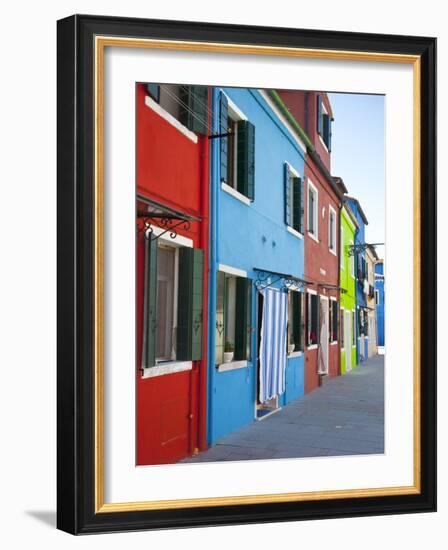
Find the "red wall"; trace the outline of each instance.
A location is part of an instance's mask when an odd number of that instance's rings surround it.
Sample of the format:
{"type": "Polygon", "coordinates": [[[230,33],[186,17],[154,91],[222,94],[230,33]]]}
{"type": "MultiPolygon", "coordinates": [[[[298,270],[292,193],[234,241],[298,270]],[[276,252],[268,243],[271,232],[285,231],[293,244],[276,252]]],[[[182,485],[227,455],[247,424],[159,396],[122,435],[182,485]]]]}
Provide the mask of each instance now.
{"type": "MultiPolygon", "coordinates": [[[[311,181],[318,191],[318,232],[319,242],[317,242],[306,233],[305,238],[305,279],[314,282],[308,287],[315,290],[320,294],[328,297],[333,296],[339,300],[339,291],[319,286],[319,283],[339,286],[339,258],[329,251],[329,204],[336,211],[336,227],[337,249],[339,251],[339,199],[322,175],[312,159],[307,154],[305,166],[305,186],[306,198],[308,194],[308,182],[311,181]],[[322,218],[322,209],[325,208],[325,214],[322,218]],[[320,271],[325,270],[325,275],[320,271]]],[[[309,350],[305,347],[305,393],[314,390],[319,384],[319,377],[317,373],[317,349],[309,350]]],[[[335,376],[339,374],[340,348],[339,344],[329,345],[329,376],[335,376]]],[[[305,212],[306,228],[308,221],[308,203],[305,199],[305,212]]]]}
{"type": "Polygon", "coordinates": [[[322,142],[317,131],[317,96],[320,95],[327,111],[332,118],[332,111],[328,96],[326,92],[305,91],[281,90],[278,93],[292,114],[296,119],[307,134],[310,140],[313,144],[323,163],[328,170],[331,171],[331,156],[325,145],[322,142]]]}
{"type": "Polygon", "coordinates": [[[203,344],[203,360],[193,362],[193,370],[143,379],[140,371],[141,361],[143,321],[143,288],[144,256],[143,239],[139,237],[137,243],[137,421],[137,465],[156,464],[174,462],[193,452],[195,448],[204,449],[206,445],[206,387],[208,264],[209,144],[206,136],[199,136],[197,145],[145,104],[146,93],[143,85],[137,85],[137,155],[136,162],[137,192],[166,205],[201,218],[201,222],[193,222],[189,231],[179,228],[178,233],[193,240],[193,247],[204,249],[204,263],[203,344]]]}
{"type": "MultiPolygon", "coordinates": [[[[321,283],[339,286],[339,258],[329,251],[328,244],[329,236],[328,232],[329,204],[333,207],[336,213],[336,234],[337,246],[339,251],[339,199],[313,160],[307,154],[305,160],[305,227],[308,223],[307,199],[308,193],[308,178],[318,190],[318,227],[319,243],[311,238],[305,229],[305,279],[314,282],[308,287],[317,291],[320,295],[339,298],[339,292],[319,285],[321,283]],[[325,206],[325,216],[322,218],[322,210],[325,206]]],[[[317,131],[317,95],[321,96],[328,114],[332,117],[331,106],[326,92],[281,90],[279,94],[289,110],[307,134],[322,162],[329,172],[331,168],[331,155],[321,140],[317,131]]],[[[312,391],[319,385],[320,381],[317,372],[317,349],[308,350],[305,345],[305,393],[312,391]]],[[[329,346],[329,376],[335,376],[339,374],[340,364],[340,348],[339,343],[329,346]]]]}

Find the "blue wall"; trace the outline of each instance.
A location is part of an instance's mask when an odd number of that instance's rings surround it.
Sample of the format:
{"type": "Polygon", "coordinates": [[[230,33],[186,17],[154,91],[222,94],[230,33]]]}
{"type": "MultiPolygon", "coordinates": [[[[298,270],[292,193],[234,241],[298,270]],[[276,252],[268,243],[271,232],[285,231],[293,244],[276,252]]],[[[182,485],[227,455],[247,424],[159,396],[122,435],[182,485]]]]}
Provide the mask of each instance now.
{"type": "Polygon", "coordinates": [[[384,321],[384,303],[385,299],[384,288],[384,265],[382,262],[375,264],[375,288],[378,292],[378,302],[376,306],[377,320],[377,342],[378,346],[385,346],[384,321]]]}
{"type": "MultiPolygon", "coordinates": [[[[219,263],[248,272],[247,276],[255,282],[257,276],[254,267],[304,277],[304,248],[302,239],[288,232],[284,220],[284,164],[286,160],[304,178],[304,152],[278,118],[258,91],[234,88],[223,88],[226,95],[244,114],[255,127],[255,200],[248,206],[221,189],[219,162],[219,139],[212,140],[211,184],[211,227],[209,341],[208,443],[212,444],[221,437],[253,421],[255,417],[257,376],[256,361],[257,355],[256,344],[257,336],[256,331],[257,299],[255,285],[253,289],[251,360],[246,368],[218,373],[215,363],[215,344],[216,274],[219,263]]],[[[284,404],[304,394],[303,356],[287,359],[286,378],[286,391],[280,398],[280,404],[284,404]]],[[[219,132],[219,100],[221,89],[216,87],[213,92],[214,131],[219,132]]]]}

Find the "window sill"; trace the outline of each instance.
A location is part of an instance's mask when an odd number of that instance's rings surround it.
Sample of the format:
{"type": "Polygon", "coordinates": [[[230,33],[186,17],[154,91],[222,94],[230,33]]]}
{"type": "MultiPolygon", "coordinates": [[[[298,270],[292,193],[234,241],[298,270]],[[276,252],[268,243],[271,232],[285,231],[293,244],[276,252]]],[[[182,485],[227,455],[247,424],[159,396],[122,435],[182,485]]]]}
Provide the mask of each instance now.
{"type": "Polygon", "coordinates": [[[335,342],[330,342],[330,346],[333,346],[338,344],[338,341],[333,341],[335,342]]]}
{"type": "Polygon", "coordinates": [[[143,370],[142,378],[151,378],[174,373],[192,370],[192,361],[187,361],[183,362],[173,361],[145,368],[143,370]]]}
{"type": "Polygon", "coordinates": [[[318,243],[320,242],[318,238],[314,234],[309,231],[307,232],[309,237],[313,240],[318,243]]]}
{"type": "Polygon", "coordinates": [[[287,231],[293,235],[300,239],[303,239],[303,235],[298,231],[296,230],[292,227],[288,225],[287,226],[287,231]]]}
{"type": "Polygon", "coordinates": [[[336,257],[337,257],[337,253],[336,250],[329,248],[330,253],[332,254],[336,257]]]}
{"type": "Polygon", "coordinates": [[[293,358],[300,357],[304,354],[303,353],[302,351],[295,351],[287,355],[287,359],[291,359],[293,358]]]}
{"type": "Polygon", "coordinates": [[[176,129],[191,141],[196,144],[198,143],[198,139],[197,135],[186,127],[167,111],[161,107],[158,103],[148,96],[145,96],[145,105],[155,112],[162,118],[176,129]]]}
{"type": "Polygon", "coordinates": [[[225,192],[229,194],[236,199],[250,207],[251,202],[250,199],[224,182],[221,182],[221,189],[225,192]]]}
{"type": "Polygon", "coordinates": [[[314,344],[309,346],[308,345],[307,350],[314,350],[318,348],[318,345],[316,344],[314,344]]]}
{"type": "Polygon", "coordinates": [[[247,360],[243,360],[241,361],[232,361],[228,363],[223,363],[217,366],[217,371],[219,372],[223,372],[245,368],[249,365],[247,360]]]}

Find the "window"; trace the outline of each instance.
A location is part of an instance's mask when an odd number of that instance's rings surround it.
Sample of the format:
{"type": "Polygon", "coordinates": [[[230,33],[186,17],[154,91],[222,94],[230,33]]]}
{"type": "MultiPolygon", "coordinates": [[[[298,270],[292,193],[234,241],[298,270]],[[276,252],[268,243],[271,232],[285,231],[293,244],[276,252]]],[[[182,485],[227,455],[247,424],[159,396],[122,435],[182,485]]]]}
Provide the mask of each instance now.
{"type": "MultiPolygon", "coordinates": [[[[351,255],[349,256],[350,268],[350,273],[351,277],[355,278],[355,256],[353,252],[353,248],[351,248],[351,255]]],[[[352,241],[350,241],[350,246],[352,247],[354,246],[354,242],[352,241]]]]}
{"type": "Polygon", "coordinates": [[[340,313],[340,334],[341,350],[345,350],[345,334],[344,315],[344,309],[341,308],[340,313]]]}
{"type": "Polygon", "coordinates": [[[284,167],[285,211],[285,222],[287,225],[300,233],[303,233],[303,219],[304,215],[303,202],[303,186],[302,181],[297,172],[287,163],[285,163],[284,167]]]}
{"type": "Polygon", "coordinates": [[[356,311],[352,310],[352,317],[351,328],[352,342],[352,346],[355,347],[356,345],[356,333],[355,328],[356,324],[355,317],[355,312],[356,311]]]}
{"type": "Polygon", "coordinates": [[[334,209],[329,205],[329,225],[328,242],[329,250],[335,254],[336,254],[336,213],[334,209]]]}
{"type": "Polygon", "coordinates": [[[174,307],[177,297],[175,294],[175,279],[177,279],[177,272],[175,273],[176,256],[177,248],[159,245],[158,249],[157,280],[157,310],[158,314],[156,332],[156,362],[171,360],[175,360],[176,354],[174,336],[174,332],[177,326],[177,311],[174,311],[174,307]]]}
{"type": "Polygon", "coordinates": [[[247,120],[243,118],[243,116],[222,91],[220,97],[220,168],[221,182],[227,185],[253,201],[254,200],[255,170],[255,126],[247,120]]]}
{"type": "Polygon", "coordinates": [[[207,86],[193,86],[147,83],[146,88],[148,95],[177,120],[191,131],[202,134],[208,134],[208,90],[207,86]]]}
{"type": "Polygon", "coordinates": [[[331,130],[332,120],[326,109],[321,95],[317,94],[317,118],[316,122],[317,126],[317,131],[324,143],[329,152],[331,151],[331,142],[332,132],[331,130]]]}
{"type": "Polygon", "coordinates": [[[251,342],[252,280],[244,277],[240,277],[219,271],[217,275],[216,320],[216,338],[215,361],[219,366],[224,360],[224,352],[234,352],[233,360],[237,361],[250,359],[251,342]]]}
{"type": "Polygon", "coordinates": [[[358,335],[361,336],[361,335],[368,336],[367,312],[364,309],[360,308],[358,310],[358,335]]]}
{"type": "Polygon", "coordinates": [[[312,235],[317,241],[318,238],[318,191],[308,179],[308,233],[312,235]]]}
{"type": "Polygon", "coordinates": [[[375,304],[378,305],[379,303],[379,294],[378,290],[375,290],[375,304]]]}
{"type": "Polygon", "coordinates": [[[317,294],[308,293],[307,300],[307,346],[318,345],[319,329],[319,298],[317,294]]]}
{"type": "Polygon", "coordinates": [[[304,309],[303,305],[304,301],[304,294],[298,291],[290,290],[288,294],[288,315],[287,338],[287,354],[304,350],[304,309]]]}
{"type": "Polygon", "coordinates": [[[337,300],[330,299],[330,306],[329,317],[330,317],[329,324],[329,339],[330,343],[337,342],[338,338],[338,304],[337,300]]]}
{"type": "Polygon", "coordinates": [[[345,260],[344,262],[345,256],[344,236],[344,229],[341,224],[340,229],[340,267],[341,269],[345,269],[345,260]]]}
{"type": "Polygon", "coordinates": [[[144,334],[143,339],[142,368],[148,368],[167,361],[189,361],[202,359],[203,275],[203,251],[199,249],[170,246],[156,240],[148,240],[145,244],[144,334]]]}

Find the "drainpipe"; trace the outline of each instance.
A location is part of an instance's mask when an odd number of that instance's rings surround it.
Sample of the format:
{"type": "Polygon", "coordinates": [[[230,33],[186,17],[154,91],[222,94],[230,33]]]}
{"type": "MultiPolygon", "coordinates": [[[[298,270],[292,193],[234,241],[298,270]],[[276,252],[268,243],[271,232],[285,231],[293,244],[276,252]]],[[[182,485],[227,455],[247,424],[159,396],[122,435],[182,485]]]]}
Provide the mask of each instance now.
{"type": "MultiPolygon", "coordinates": [[[[208,339],[207,368],[208,374],[207,427],[207,444],[210,445],[214,439],[214,389],[216,372],[215,365],[215,357],[216,291],[217,253],[217,229],[218,199],[218,173],[217,169],[218,165],[219,139],[210,140],[210,153],[211,157],[210,168],[210,234],[209,247],[210,255],[209,262],[210,266],[209,273],[209,282],[208,339]]],[[[217,112],[217,93],[215,88],[212,88],[212,103],[213,107],[212,112],[217,112]]],[[[212,130],[216,130],[215,125],[216,121],[212,120],[211,126],[212,130]]]]}
{"type": "MultiPolygon", "coordinates": [[[[210,218],[209,209],[210,201],[209,197],[210,189],[210,146],[207,134],[200,137],[201,141],[201,191],[200,195],[201,205],[201,211],[200,234],[201,246],[204,252],[204,267],[203,290],[204,301],[203,306],[204,313],[203,318],[202,358],[200,363],[198,391],[199,402],[198,413],[199,417],[198,428],[198,447],[202,450],[206,449],[207,445],[207,407],[208,393],[207,389],[208,371],[207,365],[208,349],[207,335],[208,331],[208,312],[209,266],[209,224],[210,218]]],[[[208,95],[208,107],[210,113],[210,92],[208,95]]],[[[210,127],[210,115],[208,115],[208,126],[210,127]]]]}

